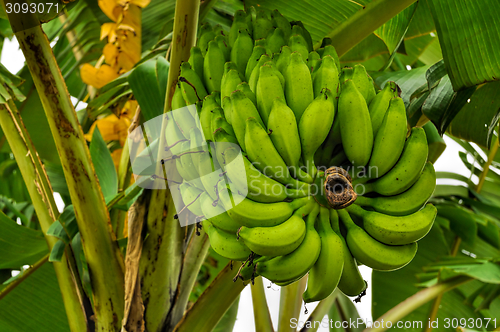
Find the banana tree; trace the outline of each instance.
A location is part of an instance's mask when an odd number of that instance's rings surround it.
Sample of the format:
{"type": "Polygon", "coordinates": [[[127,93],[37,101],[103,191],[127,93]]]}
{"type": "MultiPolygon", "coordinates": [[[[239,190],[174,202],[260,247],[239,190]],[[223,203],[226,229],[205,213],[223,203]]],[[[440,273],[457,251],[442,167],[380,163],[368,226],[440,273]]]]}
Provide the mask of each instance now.
{"type": "Polygon", "coordinates": [[[414,331],[500,330],[500,254],[499,139],[499,52],[498,2],[490,0],[474,3],[464,0],[390,0],[324,1],[208,0],[146,1],[82,0],[77,3],[59,2],[49,10],[42,2],[3,2],[1,17],[2,40],[15,36],[27,62],[25,68],[15,75],[0,65],[0,277],[0,331],[232,331],[240,303],[239,296],[245,287],[251,287],[256,331],[268,331],[316,331],[327,314],[329,331],[407,329],[414,331]],[[134,175],[132,133],[156,123],[158,144],[147,157],[158,161],[168,144],[164,140],[169,114],[175,107],[175,96],[182,64],[188,61],[206,24],[219,27],[223,35],[229,35],[238,10],[255,8],[271,11],[277,9],[285,18],[310,31],[310,44],[316,51],[327,44],[335,46],[341,67],[362,63],[379,89],[392,81],[400,88],[409,127],[424,127],[428,142],[428,161],[436,163],[446,146],[443,134],[461,145],[460,158],[471,173],[437,172],[438,179],[454,180],[453,185],[439,182],[430,201],[438,208],[438,216],[430,232],[419,243],[419,250],[411,263],[394,272],[373,271],[369,286],[374,321],[345,326],[346,322],[357,321],[360,316],[351,299],[338,290],[319,302],[303,324],[290,324],[298,321],[307,277],[281,288],[278,322],[272,321],[263,278],[236,280],[240,266],[212,251],[206,230],[185,223],[186,214],[170,188],[178,174],[165,176],[164,163],[155,161],[149,177],[134,175]],[[71,96],[89,105],[76,112],[71,96]],[[59,194],[65,206],[61,212],[57,207],[55,193],[59,194]]]}

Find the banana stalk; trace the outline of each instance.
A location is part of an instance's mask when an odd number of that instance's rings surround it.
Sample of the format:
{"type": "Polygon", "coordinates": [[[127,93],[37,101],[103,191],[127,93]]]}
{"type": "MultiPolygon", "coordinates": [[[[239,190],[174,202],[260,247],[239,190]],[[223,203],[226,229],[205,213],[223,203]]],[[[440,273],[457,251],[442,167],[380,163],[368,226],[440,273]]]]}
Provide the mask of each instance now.
{"type": "Polygon", "coordinates": [[[268,332],[274,332],[274,330],[265,294],[264,286],[263,282],[262,277],[258,277],[254,279],[254,283],[251,287],[252,300],[254,313],[255,322],[257,331],[268,332]]]}
{"type": "Polygon", "coordinates": [[[237,271],[231,268],[231,261],[219,274],[193,305],[186,313],[180,322],[178,323],[173,332],[211,331],[217,324],[227,310],[234,302],[246,285],[240,279],[233,283],[233,278],[237,271]],[[209,310],[206,308],[212,308],[209,310]]]}
{"type": "MultiPolygon", "coordinates": [[[[9,100],[8,104],[0,105],[0,125],[15,157],[32,201],[42,230],[45,235],[51,225],[59,216],[49,181],[36,151],[13,101],[9,100]]],[[[66,251],[60,262],[54,262],[53,264],[61,291],[70,328],[72,332],[87,331],[86,317],[81,299],[83,295],[83,290],[79,282],[80,280],[71,248],[67,246],[66,251]]],[[[45,236],[50,252],[58,239],[52,236],[45,236]]],[[[33,272],[38,266],[38,262],[28,271],[33,272]]],[[[0,298],[7,294],[3,290],[0,298]]],[[[18,283],[8,285],[14,288],[18,283]]],[[[41,267],[46,260],[39,262],[41,267]]]]}
{"type": "Polygon", "coordinates": [[[321,321],[324,317],[330,310],[330,309],[335,302],[339,295],[341,295],[341,291],[337,288],[333,293],[323,300],[320,301],[317,306],[311,314],[308,319],[304,326],[299,332],[315,332],[320,327],[315,322],[321,321]],[[309,324],[311,327],[307,327],[309,324]],[[307,323],[310,322],[310,324],[307,323]]]}
{"type": "Polygon", "coordinates": [[[17,15],[10,13],[8,17],[24,55],[42,104],[62,163],[71,198],[74,206],[77,221],[84,244],[83,248],[90,270],[93,289],[97,330],[102,331],[115,331],[119,329],[124,307],[124,271],[123,258],[116,243],[116,238],[109,224],[109,216],[85,140],[66,86],[47,38],[35,16],[30,14],[17,15]]]}
{"type": "Polygon", "coordinates": [[[281,287],[280,302],[279,317],[278,328],[278,332],[295,332],[295,329],[291,327],[290,322],[292,318],[299,318],[300,311],[302,302],[302,295],[306,287],[307,283],[307,275],[299,280],[287,286],[281,287]]]}

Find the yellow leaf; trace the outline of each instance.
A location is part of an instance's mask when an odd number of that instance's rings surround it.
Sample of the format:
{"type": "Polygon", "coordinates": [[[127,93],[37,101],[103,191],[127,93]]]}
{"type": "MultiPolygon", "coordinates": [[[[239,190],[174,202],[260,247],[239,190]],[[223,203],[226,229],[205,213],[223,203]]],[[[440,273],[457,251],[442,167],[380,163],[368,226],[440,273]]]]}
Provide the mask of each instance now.
{"type": "Polygon", "coordinates": [[[118,17],[122,11],[122,7],[118,4],[116,0],[98,0],[98,4],[102,11],[112,20],[116,22],[118,18],[118,17]]]}
{"type": "MultiPolygon", "coordinates": [[[[104,23],[101,27],[101,31],[100,38],[101,40],[107,37],[109,38],[107,39],[116,39],[116,32],[115,34],[116,24],[114,23],[104,23]]],[[[111,40],[109,40],[109,42],[114,42],[111,40]]]]}
{"type": "Polygon", "coordinates": [[[104,46],[103,52],[105,59],[106,63],[115,68],[115,64],[117,63],[117,59],[119,55],[119,50],[117,46],[113,44],[109,43],[104,46]]]}
{"type": "Polygon", "coordinates": [[[119,76],[119,75],[113,68],[108,65],[104,64],[100,68],[96,68],[89,64],[84,64],[80,70],[80,74],[83,82],[94,87],[99,89],[111,81],[119,76]]]}

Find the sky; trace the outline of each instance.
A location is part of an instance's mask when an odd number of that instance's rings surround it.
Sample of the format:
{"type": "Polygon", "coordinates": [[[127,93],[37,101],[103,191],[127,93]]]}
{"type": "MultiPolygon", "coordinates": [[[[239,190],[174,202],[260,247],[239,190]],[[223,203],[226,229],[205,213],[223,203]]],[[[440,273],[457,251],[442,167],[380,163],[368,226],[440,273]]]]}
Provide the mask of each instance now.
{"type": "MultiPolygon", "coordinates": [[[[458,144],[448,137],[444,137],[447,147],[445,151],[434,165],[436,171],[440,171],[453,172],[468,176],[470,173],[459,158],[458,151],[465,151],[458,144]]],[[[255,327],[251,297],[250,286],[247,286],[241,294],[237,320],[233,331],[242,332],[251,332],[255,331],[255,327]]],[[[1,62],[10,72],[15,73],[21,69],[24,65],[24,56],[20,50],[17,42],[14,37],[13,41],[5,40],[1,56],[1,62]]],[[[278,320],[280,291],[280,287],[273,284],[269,280],[264,280],[266,297],[275,329],[278,320]]],[[[367,280],[369,285],[367,294],[360,303],[355,304],[360,314],[361,318],[372,321],[371,310],[370,306],[371,302],[371,269],[365,266],[361,266],[360,269],[365,280],[367,280]]],[[[307,305],[308,315],[304,315],[304,305],[302,308],[299,322],[305,322],[309,315],[316,307],[317,303],[312,303],[307,305]]],[[[56,193],[56,202],[61,212],[64,206],[60,197],[56,193]]],[[[453,180],[438,180],[438,183],[447,184],[453,184],[453,180]]],[[[328,332],[328,327],[320,327],[317,332],[328,332]]],[[[85,103],[80,103],[79,107],[85,107],[85,103]]],[[[76,103],[76,98],[72,98],[73,102],[76,103]]]]}

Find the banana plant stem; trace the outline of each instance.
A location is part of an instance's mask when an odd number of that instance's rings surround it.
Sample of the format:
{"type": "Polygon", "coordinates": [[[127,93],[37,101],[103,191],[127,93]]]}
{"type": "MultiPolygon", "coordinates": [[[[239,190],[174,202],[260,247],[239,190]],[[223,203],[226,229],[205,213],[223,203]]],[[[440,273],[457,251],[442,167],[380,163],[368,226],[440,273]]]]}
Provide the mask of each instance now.
{"type": "Polygon", "coordinates": [[[341,294],[339,289],[337,287],[334,292],[326,298],[320,302],[311,314],[308,319],[304,327],[299,332],[316,332],[320,326],[315,322],[320,322],[329,311],[336,301],[339,295],[341,294]]]}
{"type": "Polygon", "coordinates": [[[269,332],[274,332],[274,330],[267,302],[265,295],[264,284],[261,276],[254,279],[254,284],[249,287],[251,287],[252,301],[254,314],[254,318],[256,326],[256,331],[269,332]]]}
{"type": "Polygon", "coordinates": [[[22,275],[17,278],[6,286],[5,288],[0,291],[0,300],[1,300],[26,279],[47,262],[50,255],[50,253],[49,253],[42,258],[22,273],[22,275]]]}
{"type": "Polygon", "coordinates": [[[483,186],[489,171],[489,167],[490,167],[498,151],[499,145],[499,141],[498,137],[494,137],[494,141],[491,146],[490,151],[487,162],[484,164],[482,173],[481,174],[478,183],[476,187],[476,192],[479,193],[481,192],[483,186]]]}
{"type": "Polygon", "coordinates": [[[387,322],[389,321],[393,323],[397,322],[421,306],[440,295],[468,282],[473,280],[473,278],[462,276],[458,276],[425,289],[418,292],[396,306],[377,319],[377,323],[373,322],[372,326],[379,326],[365,329],[364,332],[382,332],[388,329],[388,324],[383,324],[382,321],[387,322]]]}
{"type": "Polygon", "coordinates": [[[302,293],[304,292],[307,282],[307,276],[305,276],[298,281],[297,281],[287,286],[281,287],[280,302],[279,317],[278,328],[278,332],[294,332],[295,330],[291,324],[291,319],[299,317],[302,301],[302,293]]]}
{"type": "MultiPolygon", "coordinates": [[[[343,55],[378,28],[416,1],[417,0],[377,0],[369,3],[362,7],[353,15],[348,19],[337,26],[327,37],[331,38],[332,44],[335,48],[339,56],[343,55]]],[[[318,48],[321,44],[321,40],[314,48],[318,48]]]]}
{"type": "Polygon", "coordinates": [[[246,285],[240,279],[233,283],[233,279],[237,269],[231,269],[231,263],[228,263],[188,311],[174,329],[173,332],[212,331],[224,314],[234,302],[246,285]]]}

